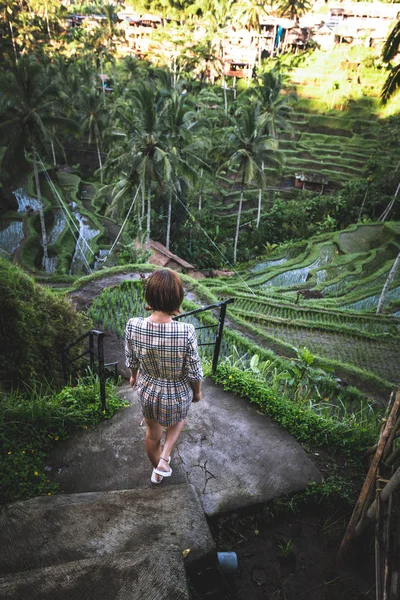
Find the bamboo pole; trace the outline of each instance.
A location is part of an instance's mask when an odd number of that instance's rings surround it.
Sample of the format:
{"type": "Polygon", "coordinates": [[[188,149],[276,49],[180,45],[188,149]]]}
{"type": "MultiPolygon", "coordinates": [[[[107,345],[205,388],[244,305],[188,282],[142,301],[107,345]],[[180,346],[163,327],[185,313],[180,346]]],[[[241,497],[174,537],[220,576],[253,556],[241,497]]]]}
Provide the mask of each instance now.
{"type": "Polygon", "coordinates": [[[377,516],[375,527],[375,568],[376,590],[376,600],[382,600],[382,587],[381,564],[381,548],[382,526],[382,521],[381,498],[380,496],[381,492],[378,488],[376,494],[377,516]]]}
{"type": "MultiPolygon", "coordinates": [[[[389,399],[388,403],[386,407],[385,415],[385,419],[386,421],[386,416],[390,414],[392,410],[394,401],[395,401],[395,393],[392,391],[389,397],[389,399]]],[[[370,455],[375,453],[378,446],[378,442],[376,444],[368,449],[365,453],[366,457],[370,455]]],[[[382,433],[384,426],[383,427],[382,425],[380,434],[382,433]]]]}
{"type": "MultiPolygon", "coordinates": [[[[400,467],[399,467],[384,488],[381,493],[381,501],[385,502],[389,497],[400,485],[400,467]]],[[[359,522],[355,528],[354,532],[357,536],[361,534],[369,523],[375,517],[377,508],[376,499],[371,505],[368,510],[366,514],[366,518],[362,521],[359,522]]]]}
{"type": "Polygon", "coordinates": [[[400,428],[400,416],[399,416],[396,421],[388,438],[382,458],[384,461],[388,456],[392,454],[393,450],[393,443],[397,436],[399,428],[400,428]]]}
{"type": "Polygon", "coordinates": [[[379,440],[377,449],[361,491],[357,502],[340,546],[337,559],[340,563],[342,559],[349,543],[353,537],[366,501],[371,486],[375,481],[378,468],[380,462],[386,445],[387,440],[397,419],[397,415],[400,408],[400,392],[397,392],[395,400],[388,420],[379,440]]]}
{"type": "Polygon", "coordinates": [[[388,600],[388,594],[390,582],[390,548],[391,526],[392,502],[392,495],[389,496],[388,505],[384,534],[384,549],[385,553],[384,562],[383,587],[383,600],[388,600]]]}
{"type": "Polygon", "coordinates": [[[394,544],[394,551],[393,564],[392,575],[390,585],[389,600],[395,600],[399,598],[400,594],[400,518],[398,517],[395,537],[394,544]],[[397,559],[396,556],[396,550],[397,552],[397,559]]]}
{"type": "Polygon", "coordinates": [[[386,459],[386,465],[388,466],[392,466],[400,456],[400,447],[399,447],[394,451],[393,451],[391,455],[386,459]]]}

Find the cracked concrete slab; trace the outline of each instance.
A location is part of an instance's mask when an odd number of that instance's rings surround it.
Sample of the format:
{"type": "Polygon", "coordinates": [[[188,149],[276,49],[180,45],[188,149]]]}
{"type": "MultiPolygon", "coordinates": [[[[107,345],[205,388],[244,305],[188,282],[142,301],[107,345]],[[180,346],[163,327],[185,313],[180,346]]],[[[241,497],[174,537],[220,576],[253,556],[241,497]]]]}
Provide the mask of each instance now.
{"type": "MultiPolygon", "coordinates": [[[[294,438],[246,400],[226,392],[207,378],[203,383],[204,396],[201,402],[192,406],[189,416],[173,456],[173,476],[162,482],[162,488],[188,482],[195,487],[207,516],[214,516],[267,501],[286,494],[304,490],[310,481],[322,481],[321,474],[294,438]]],[[[103,423],[92,430],[83,431],[60,444],[52,454],[48,462],[52,477],[61,484],[63,491],[74,492],[151,487],[150,479],[151,467],[145,454],[143,444],[144,428],[140,426],[141,413],[135,394],[127,386],[121,391],[131,402],[130,407],[121,411],[111,420],[103,423]]]]}
{"type": "Polygon", "coordinates": [[[226,392],[220,387],[206,379],[203,386],[204,392],[203,400],[192,408],[188,426],[181,437],[179,444],[179,454],[189,482],[196,488],[207,516],[215,516],[267,501],[280,496],[304,490],[310,481],[321,481],[323,477],[296,440],[248,401],[226,392]]]}
{"type": "MultiPolygon", "coordinates": [[[[145,428],[142,422],[143,418],[137,399],[129,386],[124,386],[120,391],[130,403],[129,407],[119,410],[111,420],[104,421],[94,428],[77,432],[67,440],[58,442],[46,462],[46,471],[51,479],[59,483],[64,492],[71,493],[133,489],[154,488],[150,480],[152,468],[144,449],[145,428]]],[[[172,467],[174,471],[173,477],[163,480],[162,487],[187,483],[187,477],[179,462],[173,461],[172,467]]]]}
{"type": "Polygon", "coordinates": [[[138,552],[145,556],[152,547],[155,557],[164,553],[165,546],[174,545],[182,551],[190,549],[184,565],[202,562],[212,565],[216,560],[215,545],[196,492],[190,484],[166,487],[156,486],[150,490],[132,490],[70,494],[47,497],[39,497],[6,505],[0,510],[0,575],[14,573],[76,561],[130,552],[138,552]]]}
{"type": "Polygon", "coordinates": [[[98,600],[164,600],[189,600],[189,593],[181,551],[179,547],[170,545],[164,548],[148,546],[145,553],[141,547],[139,551],[98,558],[86,559],[18,573],[0,578],[0,600],[58,600],[87,599],[92,598],[98,600]]]}

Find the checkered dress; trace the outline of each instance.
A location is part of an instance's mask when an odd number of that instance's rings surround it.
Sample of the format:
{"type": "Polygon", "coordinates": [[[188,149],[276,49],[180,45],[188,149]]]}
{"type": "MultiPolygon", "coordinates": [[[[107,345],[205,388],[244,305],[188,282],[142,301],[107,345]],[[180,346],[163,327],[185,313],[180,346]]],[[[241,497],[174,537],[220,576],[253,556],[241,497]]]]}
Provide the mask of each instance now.
{"type": "Polygon", "coordinates": [[[202,379],[203,374],[197,348],[197,341],[193,324],[175,321],[168,323],[155,323],[148,318],[138,317],[129,320],[126,327],[125,340],[126,365],[130,368],[140,368],[137,386],[137,390],[144,417],[154,419],[166,427],[181,421],[185,419],[190,408],[193,396],[193,391],[189,381],[202,379]]]}

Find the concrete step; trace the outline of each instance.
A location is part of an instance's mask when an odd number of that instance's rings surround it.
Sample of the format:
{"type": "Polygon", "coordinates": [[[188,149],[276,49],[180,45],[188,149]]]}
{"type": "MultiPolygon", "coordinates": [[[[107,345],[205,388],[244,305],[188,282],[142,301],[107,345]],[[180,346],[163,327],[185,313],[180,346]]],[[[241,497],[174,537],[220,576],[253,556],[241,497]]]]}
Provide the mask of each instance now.
{"type": "MultiPolygon", "coordinates": [[[[166,488],[179,484],[189,483],[194,485],[206,515],[212,517],[264,502],[280,496],[304,490],[310,481],[320,482],[323,477],[295,439],[247,400],[226,392],[207,378],[202,384],[203,399],[192,407],[172,458],[173,476],[163,481],[159,487],[166,488]]],[[[126,387],[120,391],[133,403],[129,407],[118,412],[112,419],[101,424],[92,430],[83,431],[60,444],[50,457],[48,463],[55,479],[66,493],[103,490],[138,488],[149,489],[152,485],[150,481],[151,467],[144,450],[144,428],[140,426],[142,418],[138,400],[130,388],[126,387]]]]}
{"type": "Polygon", "coordinates": [[[0,575],[59,565],[69,562],[102,557],[129,552],[141,553],[146,556],[150,545],[155,557],[165,554],[165,546],[174,545],[182,551],[190,549],[184,565],[215,564],[217,559],[215,545],[195,489],[189,484],[175,486],[156,486],[148,490],[130,490],[63,495],[37,498],[4,506],[0,512],[0,575]]]}
{"type": "Polygon", "coordinates": [[[137,551],[70,562],[45,568],[26,571],[0,577],[0,600],[73,600],[189,600],[186,575],[180,548],[176,546],[167,546],[161,551],[160,545],[156,554],[151,545],[144,553],[142,547],[137,551]]]}

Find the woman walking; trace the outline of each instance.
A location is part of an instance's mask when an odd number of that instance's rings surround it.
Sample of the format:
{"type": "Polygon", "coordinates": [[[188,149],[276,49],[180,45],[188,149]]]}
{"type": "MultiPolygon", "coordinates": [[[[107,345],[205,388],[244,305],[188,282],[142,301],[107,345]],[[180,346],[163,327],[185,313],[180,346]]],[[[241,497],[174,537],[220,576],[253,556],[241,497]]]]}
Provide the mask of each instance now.
{"type": "Polygon", "coordinates": [[[192,402],[198,402],[201,398],[201,381],[203,374],[197,348],[197,342],[193,325],[172,320],[172,316],[178,313],[184,297],[182,282],[175,272],[165,269],[154,272],[148,279],[145,296],[151,315],[146,318],[140,317],[130,319],[127,324],[125,335],[126,364],[131,370],[130,386],[136,386],[146,426],[145,448],[153,468],[151,483],[158,484],[173,473],[170,464],[172,451],[179,437],[192,402]],[[164,448],[160,448],[163,428],[166,428],[164,448]]]}

